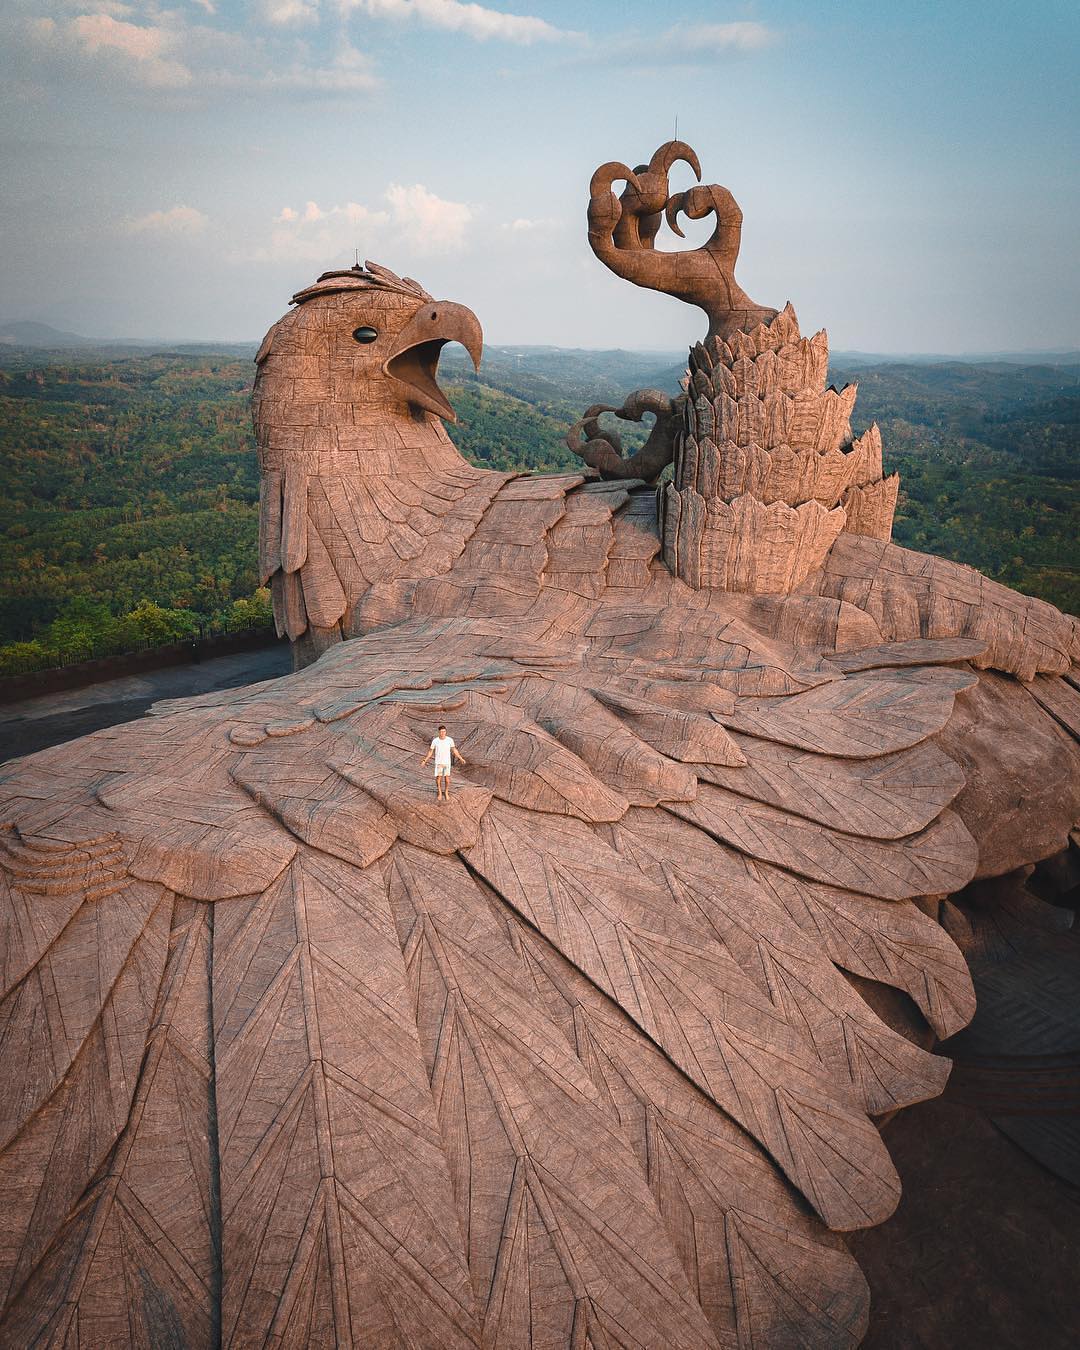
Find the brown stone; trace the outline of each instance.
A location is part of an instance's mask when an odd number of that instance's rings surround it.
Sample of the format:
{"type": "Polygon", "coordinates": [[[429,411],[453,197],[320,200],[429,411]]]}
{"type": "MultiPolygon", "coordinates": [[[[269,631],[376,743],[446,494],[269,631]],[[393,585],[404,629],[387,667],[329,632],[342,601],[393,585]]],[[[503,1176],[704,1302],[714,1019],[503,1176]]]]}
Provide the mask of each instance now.
{"type": "Polygon", "coordinates": [[[614,162],[601,166],[592,177],[588,217],[590,245],[598,258],[617,275],[644,287],[663,291],[704,309],[710,320],[709,337],[725,337],[733,330],[771,319],[776,311],[755,304],[735,282],[734,269],[741,241],[742,212],[727,189],[715,185],[695,187],[686,192],[668,195],[668,174],[677,161],[689,163],[700,181],[700,168],[694,151],[682,142],[673,141],[660,146],[649,163],[633,170],[614,162]],[[664,219],[679,235],[678,215],[697,220],[715,216],[715,231],[700,249],[678,253],[663,253],[654,248],[655,236],[664,219]],[[616,198],[610,187],[618,180],[627,184],[620,198],[616,198]]]}
{"type": "MultiPolygon", "coordinates": [[[[1027,687],[998,673],[985,672],[973,689],[958,696],[955,710],[938,741],[959,766],[966,782],[953,805],[979,846],[978,877],[992,877],[1007,873],[1022,865],[1050,856],[1069,846],[1069,834],[1080,817],[1080,730],[1071,735],[1050,717],[1027,687]]],[[[1050,689],[1058,685],[1074,693],[1064,681],[1043,678],[1050,689]]]]}
{"type": "Polygon", "coordinates": [[[667,170],[689,147],[669,144],[642,170],[600,170],[589,210],[594,249],[621,274],[702,305],[711,319],[680,399],[633,395],[620,412],[658,417],[646,450],[628,460],[591,408],[573,435],[590,472],[518,476],[472,469],[446,438],[435,361],[445,340],[480,348],[475,318],[377,265],[323,274],[260,349],[254,404],[261,466],[260,565],[301,670],[278,681],[159,705],[154,716],[12,763],[0,779],[0,957],[5,1095],[0,1112],[0,1339],[5,1344],[549,1346],[856,1345],[867,1328],[867,1286],[838,1233],[882,1223],[898,1204],[899,1182],[877,1120],[941,1092],[950,1064],[926,1046],[971,1021],[977,933],[946,896],[1061,847],[1080,816],[1080,683],[1077,621],[969,572],[888,543],[894,492],[875,429],[851,439],[852,390],[826,390],[827,341],[801,338],[793,311],[757,307],[733,283],[741,215],[721,187],[668,197],[667,170]],[[718,216],[714,237],[696,254],[662,256],[650,247],[662,218],[718,216]],[[420,760],[442,721],[465,756],[449,802],[438,802],[420,760]],[[672,457],[672,484],[648,488],[672,457]]]}

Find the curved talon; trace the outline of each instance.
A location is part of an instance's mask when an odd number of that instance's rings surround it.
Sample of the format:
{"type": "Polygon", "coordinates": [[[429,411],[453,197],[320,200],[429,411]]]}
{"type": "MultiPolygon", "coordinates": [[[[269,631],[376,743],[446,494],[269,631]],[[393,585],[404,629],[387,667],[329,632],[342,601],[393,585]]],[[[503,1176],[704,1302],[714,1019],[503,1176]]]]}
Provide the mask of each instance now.
{"type": "Polygon", "coordinates": [[[586,423],[585,430],[589,440],[597,440],[602,441],[609,445],[616,454],[623,458],[624,453],[621,439],[617,432],[586,423]]]}
{"type": "MultiPolygon", "coordinates": [[[[678,162],[688,163],[700,181],[700,165],[693,149],[681,141],[670,141],[659,147],[648,164],[636,165],[619,198],[620,216],[612,222],[614,247],[628,251],[653,250],[655,238],[662,224],[668,197],[668,180],[670,169],[678,162]]],[[[606,179],[615,166],[609,163],[600,171],[606,179]]],[[[675,229],[681,238],[681,230],[675,229]]]]}
{"type": "Polygon", "coordinates": [[[658,211],[640,216],[638,223],[639,242],[642,248],[653,249],[655,238],[663,221],[662,211],[658,211]]]}
{"type": "Polygon", "coordinates": [[[589,244],[595,254],[614,273],[641,286],[670,294],[704,310],[709,320],[708,338],[727,337],[737,331],[749,332],[758,324],[775,319],[777,310],[755,303],[738,284],[734,274],[740,243],[743,215],[730,191],[721,185],[697,185],[685,191],[668,195],[668,173],[675,162],[687,162],[700,181],[700,164],[691,146],[674,140],[659,147],[648,164],[632,170],[614,161],[603,166],[593,175],[589,208],[589,244]],[[677,237],[685,238],[678,217],[700,220],[713,213],[717,221],[710,237],[701,247],[673,253],[657,252],[653,241],[664,219],[677,237]],[[618,199],[611,190],[611,184],[620,177],[627,185],[618,199]]]}
{"type": "Polygon", "coordinates": [[[568,431],[564,441],[570,450],[607,479],[640,479],[646,482],[654,481],[673,459],[674,436],[678,402],[660,390],[651,388],[636,391],[628,395],[620,409],[606,405],[593,405],[568,431]],[[619,435],[600,426],[599,419],[605,413],[612,413],[623,420],[640,423],[647,412],[657,419],[644,445],[630,457],[625,456],[619,435]]]}
{"type": "Polygon", "coordinates": [[[700,163],[695,151],[685,142],[674,140],[660,146],[651,158],[648,168],[653,173],[662,174],[666,177],[676,162],[684,162],[690,166],[699,183],[701,179],[700,163]]]}
{"type": "Polygon", "coordinates": [[[664,215],[669,228],[680,238],[686,237],[678,222],[678,216],[682,209],[682,204],[686,195],[685,191],[670,196],[665,206],[664,215]]]}
{"type": "Polygon", "coordinates": [[[624,179],[627,184],[626,192],[638,189],[638,180],[634,172],[621,163],[611,161],[597,169],[590,181],[590,199],[588,209],[588,218],[590,238],[610,240],[613,233],[622,227],[624,211],[621,202],[612,189],[613,182],[624,179]]]}
{"type": "Polygon", "coordinates": [[[632,392],[624,402],[622,409],[618,410],[617,415],[625,419],[640,422],[643,415],[649,412],[658,417],[671,414],[673,410],[673,398],[662,391],[654,388],[648,388],[632,392]]]}
{"type": "Polygon", "coordinates": [[[667,176],[652,173],[646,164],[634,169],[634,182],[628,182],[619,199],[621,215],[613,230],[615,247],[630,251],[651,250],[656,235],[662,222],[662,213],[667,194],[667,176]]]}
{"type": "MultiPolygon", "coordinates": [[[[730,192],[719,185],[699,185],[685,191],[671,195],[666,202],[664,213],[669,228],[680,237],[685,237],[677,218],[681,214],[692,220],[700,220],[715,213],[718,228],[732,229],[741,228],[743,218],[741,210],[730,192]]],[[[715,240],[711,239],[702,248],[709,249],[715,240]]]]}
{"type": "Polygon", "coordinates": [[[586,411],[580,422],[584,429],[586,436],[590,439],[602,439],[607,441],[618,453],[622,453],[621,439],[614,430],[608,430],[600,426],[599,418],[604,413],[613,413],[618,415],[618,409],[608,405],[594,405],[586,411]]]}
{"type": "Polygon", "coordinates": [[[623,164],[616,161],[609,161],[595,171],[590,181],[590,199],[595,201],[606,193],[612,193],[613,182],[624,180],[635,188],[640,186],[635,172],[623,164]]]}
{"type": "Polygon", "coordinates": [[[627,462],[623,457],[620,450],[616,450],[605,436],[592,437],[583,443],[580,436],[583,422],[579,420],[567,434],[564,440],[569,449],[591,467],[597,469],[604,478],[632,477],[623,469],[627,462]]]}
{"type": "MultiPolygon", "coordinates": [[[[574,453],[583,455],[589,444],[595,441],[604,441],[615,453],[622,454],[621,442],[616,433],[610,432],[599,426],[597,409],[590,409],[587,413],[577,420],[566,434],[563,441],[574,453]],[[585,440],[581,440],[584,432],[585,440]]],[[[614,411],[614,409],[605,408],[600,411],[614,411]]]]}
{"type": "Polygon", "coordinates": [[[743,220],[743,214],[733,196],[728,189],[719,185],[697,185],[687,191],[684,212],[690,219],[701,219],[712,212],[716,214],[718,223],[731,227],[737,226],[741,228],[743,220]]]}
{"type": "Polygon", "coordinates": [[[617,408],[607,405],[592,405],[574,425],[565,438],[565,443],[574,453],[582,455],[588,463],[593,463],[585,454],[591,444],[598,441],[606,443],[615,454],[621,458],[623,454],[621,439],[615,431],[610,431],[600,426],[599,417],[604,413],[613,413],[619,416],[617,408]],[[583,446],[580,434],[581,430],[585,433],[586,440],[583,446]]]}

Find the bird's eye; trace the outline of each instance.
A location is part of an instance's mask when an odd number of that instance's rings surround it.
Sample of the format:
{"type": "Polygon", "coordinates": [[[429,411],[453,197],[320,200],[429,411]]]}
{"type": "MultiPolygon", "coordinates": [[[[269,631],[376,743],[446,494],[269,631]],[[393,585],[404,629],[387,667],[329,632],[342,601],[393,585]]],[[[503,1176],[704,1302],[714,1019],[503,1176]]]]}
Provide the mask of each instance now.
{"type": "Polygon", "coordinates": [[[368,326],[361,326],[354,330],[352,335],[355,341],[362,344],[369,344],[377,340],[379,335],[375,328],[368,326]]]}

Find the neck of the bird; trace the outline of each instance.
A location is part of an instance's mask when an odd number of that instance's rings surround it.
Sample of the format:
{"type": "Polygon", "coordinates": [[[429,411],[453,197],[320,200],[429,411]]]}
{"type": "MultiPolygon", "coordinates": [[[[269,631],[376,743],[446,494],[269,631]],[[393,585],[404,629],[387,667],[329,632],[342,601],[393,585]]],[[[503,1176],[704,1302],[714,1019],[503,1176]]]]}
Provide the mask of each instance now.
{"type": "Polygon", "coordinates": [[[470,467],[451,440],[440,418],[413,405],[383,405],[378,401],[338,405],[335,410],[338,416],[335,426],[326,429],[326,457],[321,459],[318,471],[334,475],[363,478],[370,476],[400,478],[418,483],[427,476],[466,470],[470,467]]]}
{"type": "Polygon", "coordinates": [[[457,450],[437,416],[411,408],[396,408],[374,401],[331,404],[333,419],[294,427],[275,409],[260,405],[256,412],[262,480],[260,498],[260,572],[270,584],[278,629],[293,640],[296,663],[305,665],[333,643],[405,614],[417,582],[444,571],[462,549],[506,475],[472,467],[457,450]],[[266,412],[278,413],[272,424],[266,412]]]}
{"type": "Polygon", "coordinates": [[[256,417],[259,462],[262,471],[315,479],[393,478],[419,482],[429,475],[466,471],[471,467],[449,438],[441,419],[419,408],[376,401],[332,404],[333,420],[300,426],[275,425],[256,417]]]}

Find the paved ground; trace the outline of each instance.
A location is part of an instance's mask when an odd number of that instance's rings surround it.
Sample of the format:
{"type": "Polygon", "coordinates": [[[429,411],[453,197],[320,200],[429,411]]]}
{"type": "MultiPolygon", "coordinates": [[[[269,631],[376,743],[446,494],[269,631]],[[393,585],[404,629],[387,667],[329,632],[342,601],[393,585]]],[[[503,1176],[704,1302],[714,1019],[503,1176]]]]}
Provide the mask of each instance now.
{"type": "Polygon", "coordinates": [[[137,719],[157,700],[195,695],[276,677],[292,670],[288,644],[282,644],[103,682],[81,689],[58,692],[0,707],[0,761],[35,752],[109,726],[137,719]]]}

